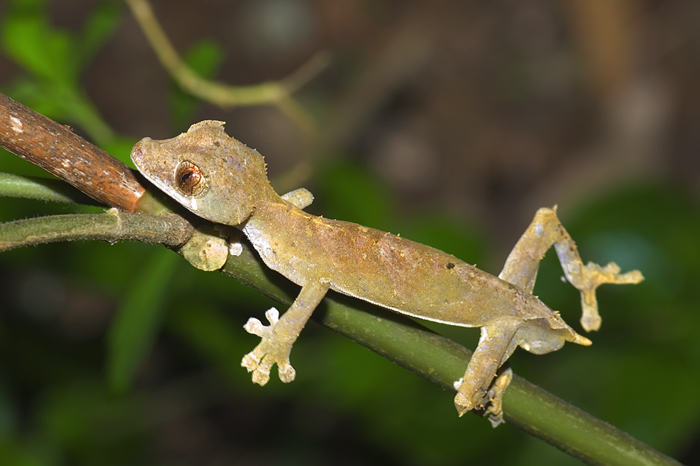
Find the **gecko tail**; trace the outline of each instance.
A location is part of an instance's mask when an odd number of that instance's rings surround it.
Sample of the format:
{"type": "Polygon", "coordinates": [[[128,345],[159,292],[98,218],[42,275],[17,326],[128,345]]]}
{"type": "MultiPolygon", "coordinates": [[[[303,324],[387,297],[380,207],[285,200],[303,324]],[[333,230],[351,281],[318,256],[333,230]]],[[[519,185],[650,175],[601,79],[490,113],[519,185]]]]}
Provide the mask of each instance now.
{"type": "Polygon", "coordinates": [[[584,346],[588,346],[592,345],[592,341],[587,338],[582,336],[575,332],[571,332],[573,333],[572,337],[570,341],[577,344],[584,346]]]}

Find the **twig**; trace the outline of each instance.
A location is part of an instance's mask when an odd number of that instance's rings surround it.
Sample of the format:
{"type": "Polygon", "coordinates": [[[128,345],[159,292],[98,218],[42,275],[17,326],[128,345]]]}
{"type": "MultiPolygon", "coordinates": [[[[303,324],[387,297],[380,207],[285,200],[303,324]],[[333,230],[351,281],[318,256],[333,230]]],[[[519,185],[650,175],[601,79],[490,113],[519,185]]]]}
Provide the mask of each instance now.
{"type": "Polygon", "coordinates": [[[130,212],[134,212],[137,203],[145,191],[129,168],[113,157],[75,134],[68,128],[16,102],[0,93],[0,146],[55,175],[101,203],[130,212]]]}
{"type": "Polygon", "coordinates": [[[162,64],[181,87],[193,95],[220,106],[235,106],[270,104],[275,104],[287,98],[293,92],[323,69],[328,61],[327,54],[320,52],[290,76],[280,81],[271,81],[249,86],[232,86],[222,83],[205,80],[192,71],[181,59],[157,20],[147,0],[125,0],[128,5],[162,64]]]}

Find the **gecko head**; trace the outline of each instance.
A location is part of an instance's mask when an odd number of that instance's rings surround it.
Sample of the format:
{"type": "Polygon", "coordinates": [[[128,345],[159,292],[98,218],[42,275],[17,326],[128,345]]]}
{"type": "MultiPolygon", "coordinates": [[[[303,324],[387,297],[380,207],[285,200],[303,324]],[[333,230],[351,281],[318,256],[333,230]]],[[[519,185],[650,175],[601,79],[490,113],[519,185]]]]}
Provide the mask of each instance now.
{"type": "Polygon", "coordinates": [[[187,132],[168,140],[153,140],[145,137],[135,145],[130,157],[141,174],[161,190],[195,214],[210,221],[234,226],[244,223],[254,211],[256,202],[272,191],[267,179],[264,159],[259,153],[227,135],[223,128],[223,122],[213,121],[204,121],[191,126],[187,132]]]}

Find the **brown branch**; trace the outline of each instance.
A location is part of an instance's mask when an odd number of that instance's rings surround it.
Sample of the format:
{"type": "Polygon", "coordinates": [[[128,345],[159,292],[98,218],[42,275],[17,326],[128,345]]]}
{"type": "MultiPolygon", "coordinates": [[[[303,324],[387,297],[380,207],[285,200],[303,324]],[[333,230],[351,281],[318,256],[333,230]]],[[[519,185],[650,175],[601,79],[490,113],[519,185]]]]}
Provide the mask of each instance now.
{"type": "Polygon", "coordinates": [[[0,93],[0,146],[42,168],[67,182],[99,202],[130,212],[135,211],[137,203],[145,191],[129,168],[121,162],[74,133],[68,128],[34,111],[0,93]]]}

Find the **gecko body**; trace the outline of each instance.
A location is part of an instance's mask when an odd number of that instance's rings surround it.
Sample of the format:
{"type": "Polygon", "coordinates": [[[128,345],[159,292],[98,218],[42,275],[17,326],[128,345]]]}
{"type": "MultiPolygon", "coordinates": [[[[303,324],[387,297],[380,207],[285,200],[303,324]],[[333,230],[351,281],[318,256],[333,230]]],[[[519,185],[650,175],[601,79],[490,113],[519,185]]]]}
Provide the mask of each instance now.
{"type": "Polygon", "coordinates": [[[352,223],[315,216],[302,210],[311,200],[294,192],[281,197],[270,186],[262,156],[225,133],[222,122],[204,120],[176,138],[160,141],[145,138],[134,146],[131,157],[140,172],[157,187],[195,214],[211,222],[233,226],[242,230],[267,266],[302,287],[300,294],[281,318],[274,308],[265,313],[271,325],[266,326],[256,319],[249,319],[245,330],[261,337],[261,343],[243,359],[242,365],[252,372],[254,382],[264,385],[274,364],[278,365],[280,379],[287,383],[296,377],[288,358],[293,344],[314,310],[330,289],[413,317],[458,326],[482,328],[481,338],[463,378],[456,384],[455,404],[460,415],[472,409],[486,409],[495,424],[502,420],[502,396],[512,376],[509,370],[496,374],[518,345],[536,355],[558,350],[566,341],[589,346],[590,341],[573,330],[562,318],[531,293],[540,260],[551,246],[555,247],[567,278],[582,293],[583,325],[586,330],[596,330],[600,324],[594,288],[603,283],[637,283],[643,278],[637,270],[622,275],[613,262],[605,267],[592,264],[583,265],[573,242],[559,222],[553,209],[540,209],[526,232],[511,253],[501,274],[496,277],[439,250],[384,232],[352,223]]]}

